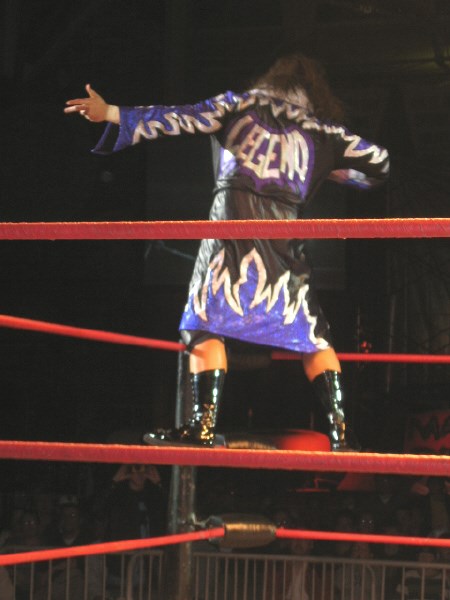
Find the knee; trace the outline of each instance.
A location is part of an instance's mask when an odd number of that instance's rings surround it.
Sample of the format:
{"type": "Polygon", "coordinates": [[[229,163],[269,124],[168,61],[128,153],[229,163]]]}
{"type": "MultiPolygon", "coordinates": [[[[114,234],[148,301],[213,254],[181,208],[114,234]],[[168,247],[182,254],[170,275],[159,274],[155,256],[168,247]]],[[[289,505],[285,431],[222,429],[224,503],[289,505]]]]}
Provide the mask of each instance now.
{"type": "Polygon", "coordinates": [[[190,354],[189,365],[191,373],[198,373],[204,371],[218,369],[227,370],[227,360],[225,346],[221,340],[217,339],[210,339],[195,345],[192,349],[190,354]]]}
{"type": "Polygon", "coordinates": [[[303,354],[303,367],[306,375],[309,381],[313,381],[317,376],[327,370],[341,372],[341,368],[339,360],[333,348],[329,348],[311,353],[307,353],[303,354]]]}

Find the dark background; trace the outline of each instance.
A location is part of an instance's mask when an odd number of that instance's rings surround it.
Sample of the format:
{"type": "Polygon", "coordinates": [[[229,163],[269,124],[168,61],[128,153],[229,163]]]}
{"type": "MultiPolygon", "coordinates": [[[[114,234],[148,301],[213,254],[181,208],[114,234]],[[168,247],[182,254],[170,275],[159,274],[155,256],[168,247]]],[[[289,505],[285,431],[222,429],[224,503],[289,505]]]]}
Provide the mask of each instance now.
{"type": "MultiPolygon", "coordinates": [[[[323,61],[335,92],[345,100],[350,128],[390,149],[393,176],[382,190],[359,193],[327,184],[309,213],[314,217],[436,217],[449,216],[450,150],[450,8],[446,0],[320,1],[226,0],[218,4],[200,0],[93,0],[74,3],[63,0],[7,0],[2,4],[1,105],[1,221],[83,221],[207,219],[212,181],[207,137],[168,139],[141,145],[106,158],[90,154],[104,128],[63,112],[65,100],[82,95],[88,82],[112,104],[190,103],[229,89],[241,89],[285,47],[296,48],[323,61]]],[[[0,330],[1,403],[0,438],[93,442],[139,440],[143,430],[172,423],[176,391],[177,356],[173,353],[109,345],[4,329],[0,330]],[[135,432],[136,437],[123,437],[122,430],[135,432]]],[[[186,287],[198,242],[90,241],[0,241],[0,313],[176,341],[178,324],[186,297],[186,287]]],[[[332,325],[337,351],[355,352],[368,347],[374,352],[449,353],[449,239],[327,241],[311,243],[322,305],[332,325]]],[[[440,366],[344,364],[350,416],[365,446],[380,450],[401,450],[407,415],[425,409],[448,408],[450,384],[448,367],[440,366]]],[[[227,381],[220,426],[227,429],[309,426],[311,419],[322,428],[299,364],[274,362],[267,370],[232,370],[227,381]]]]}

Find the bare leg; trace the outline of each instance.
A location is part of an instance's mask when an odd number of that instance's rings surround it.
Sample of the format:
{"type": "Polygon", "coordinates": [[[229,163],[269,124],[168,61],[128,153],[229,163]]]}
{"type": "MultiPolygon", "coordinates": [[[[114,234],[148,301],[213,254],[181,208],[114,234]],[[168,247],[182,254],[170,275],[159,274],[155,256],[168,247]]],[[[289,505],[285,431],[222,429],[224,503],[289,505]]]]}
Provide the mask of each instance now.
{"type": "Polygon", "coordinates": [[[227,357],[224,343],[217,339],[209,339],[195,346],[191,352],[189,359],[189,371],[194,374],[217,369],[227,371],[227,357]]]}
{"type": "Polygon", "coordinates": [[[319,375],[325,371],[329,370],[341,373],[341,368],[339,360],[333,348],[330,348],[312,353],[303,353],[303,367],[308,380],[311,382],[319,375]]]}

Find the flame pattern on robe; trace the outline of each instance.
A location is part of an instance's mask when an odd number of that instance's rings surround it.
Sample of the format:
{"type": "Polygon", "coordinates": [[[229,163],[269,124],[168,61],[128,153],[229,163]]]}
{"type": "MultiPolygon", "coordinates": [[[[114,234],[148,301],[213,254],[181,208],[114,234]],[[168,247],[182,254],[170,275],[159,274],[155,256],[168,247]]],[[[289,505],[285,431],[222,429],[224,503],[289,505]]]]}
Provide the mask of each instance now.
{"type": "MultiPolygon", "coordinates": [[[[238,319],[251,318],[252,311],[258,307],[263,307],[267,320],[275,323],[279,334],[284,326],[290,325],[296,327],[296,319],[301,311],[300,319],[307,328],[307,342],[300,348],[296,346],[292,349],[305,351],[312,348],[316,350],[327,348],[329,344],[325,339],[315,333],[318,321],[317,315],[311,314],[307,299],[309,288],[306,275],[301,278],[301,284],[292,297],[288,284],[291,276],[290,271],[285,271],[274,284],[267,283],[268,279],[266,269],[262,258],[255,248],[242,258],[240,265],[239,279],[233,284],[228,267],[224,267],[225,249],[221,250],[211,262],[204,282],[191,290],[190,300],[186,308],[186,315],[192,310],[204,324],[204,329],[209,329],[209,317],[212,312],[212,328],[217,317],[215,304],[213,298],[221,293],[227,305],[238,319]],[[281,310],[275,308],[281,304],[281,310]]],[[[277,345],[268,331],[261,343],[269,345],[277,345]]],[[[227,319],[230,325],[229,337],[233,337],[234,320],[227,319]]],[[[191,326],[186,322],[186,329],[191,326]]],[[[223,302],[219,308],[222,310],[223,302]]],[[[298,337],[304,337],[304,333],[298,337]]]]}

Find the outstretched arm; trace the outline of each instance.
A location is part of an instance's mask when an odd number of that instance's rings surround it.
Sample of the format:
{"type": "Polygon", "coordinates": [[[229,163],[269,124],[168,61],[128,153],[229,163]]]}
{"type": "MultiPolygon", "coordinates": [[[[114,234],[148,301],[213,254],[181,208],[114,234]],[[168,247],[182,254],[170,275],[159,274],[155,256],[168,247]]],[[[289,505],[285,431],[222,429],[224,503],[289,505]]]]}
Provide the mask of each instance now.
{"type": "Polygon", "coordinates": [[[104,99],[87,84],[85,88],[88,94],[88,98],[71,99],[66,102],[67,107],[64,110],[65,113],[78,113],[89,121],[96,122],[105,122],[105,121],[117,124],[120,124],[120,111],[118,106],[106,103],[104,99]]]}
{"type": "Polygon", "coordinates": [[[89,97],[69,100],[65,109],[66,113],[77,112],[91,121],[98,122],[108,121],[108,124],[103,135],[93,151],[99,154],[108,154],[135,144],[145,139],[150,140],[165,136],[175,136],[185,133],[194,134],[198,132],[208,134],[214,133],[222,128],[228,115],[233,112],[242,110],[255,101],[248,93],[238,94],[229,91],[209,99],[193,104],[174,106],[153,105],[132,107],[109,105],[88,84],[86,87],[89,97]]]}

